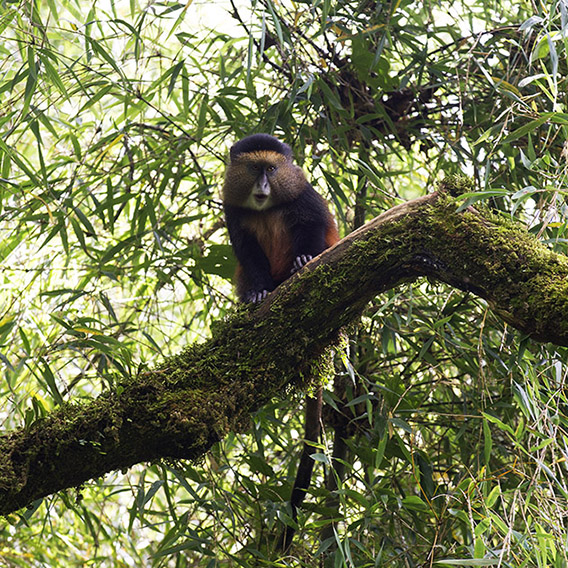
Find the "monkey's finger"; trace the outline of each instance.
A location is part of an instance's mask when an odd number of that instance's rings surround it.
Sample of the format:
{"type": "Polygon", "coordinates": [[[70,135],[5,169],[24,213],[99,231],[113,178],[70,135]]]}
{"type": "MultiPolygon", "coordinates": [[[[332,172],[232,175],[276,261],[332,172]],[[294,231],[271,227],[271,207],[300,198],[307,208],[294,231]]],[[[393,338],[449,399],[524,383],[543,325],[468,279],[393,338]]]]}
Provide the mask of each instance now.
{"type": "Polygon", "coordinates": [[[252,301],[255,303],[259,303],[263,301],[267,296],[268,294],[268,290],[265,289],[255,294],[254,298],[252,301]]]}
{"type": "Polygon", "coordinates": [[[251,290],[247,292],[244,296],[244,301],[248,303],[258,303],[262,301],[268,296],[269,291],[265,289],[260,291],[251,290]]]}
{"type": "Polygon", "coordinates": [[[293,266],[291,270],[291,274],[293,274],[299,270],[304,266],[311,260],[312,260],[312,256],[310,255],[300,255],[295,258],[295,259],[293,263],[293,266]]]}

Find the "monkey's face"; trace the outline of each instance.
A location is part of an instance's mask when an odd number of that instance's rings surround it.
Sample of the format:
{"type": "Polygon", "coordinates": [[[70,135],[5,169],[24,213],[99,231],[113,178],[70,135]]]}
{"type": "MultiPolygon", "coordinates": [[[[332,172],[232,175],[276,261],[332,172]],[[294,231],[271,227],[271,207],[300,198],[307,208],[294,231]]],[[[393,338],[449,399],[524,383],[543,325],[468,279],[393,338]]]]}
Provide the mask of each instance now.
{"type": "Polygon", "coordinates": [[[277,167],[272,164],[265,164],[253,162],[247,165],[251,175],[251,178],[255,180],[249,195],[244,204],[245,207],[259,211],[267,209],[274,205],[273,192],[271,181],[275,174],[277,167]]]}
{"type": "Polygon", "coordinates": [[[258,211],[263,211],[286,202],[298,195],[305,185],[305,178],[301,169],[294,165],[291,160],[282,154],[272,151],[256,151],[238,155],[228,166],[223,191],[223,198],[226,203],[258,211]]]}

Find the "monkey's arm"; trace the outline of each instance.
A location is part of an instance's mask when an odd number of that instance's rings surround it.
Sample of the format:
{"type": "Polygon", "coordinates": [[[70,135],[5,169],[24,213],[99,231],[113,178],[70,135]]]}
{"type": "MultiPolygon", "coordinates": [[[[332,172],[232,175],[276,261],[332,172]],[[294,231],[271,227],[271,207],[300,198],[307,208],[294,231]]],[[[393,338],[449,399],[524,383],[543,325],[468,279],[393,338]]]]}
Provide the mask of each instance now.
{"type": "Polygon", "coordinates": [[[270,265],[267,258],[255,237],[241,226],[242,216],[237,207],[225,206],[225,214],[232,245],[240,267],[237,271],[237,292],[241,301],[250,302],[258,302],[264,299],[268,293],[276,287],[270,272],[270,265]]]}
{"type": "MultiPolygon", "coordinates": [[[[292,273],[296,272],[314,257],[334,243],[328,241],[328,233],[335,224],[324,200],[310,185],[296,200],[289,212],[289,221],[293,228],[293,264],[292,273]]],[[[333,242],[339,239],[334,238],[333,242]]]]}

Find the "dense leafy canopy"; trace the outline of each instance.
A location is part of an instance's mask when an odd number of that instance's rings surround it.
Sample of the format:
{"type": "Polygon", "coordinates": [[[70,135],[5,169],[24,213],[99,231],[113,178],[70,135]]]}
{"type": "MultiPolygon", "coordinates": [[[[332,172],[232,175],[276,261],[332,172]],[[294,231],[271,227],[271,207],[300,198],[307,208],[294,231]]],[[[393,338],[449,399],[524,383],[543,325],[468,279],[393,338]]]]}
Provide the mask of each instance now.
{"type": "MultiPolygon", "coordinates": [[[[227,149],[234,140],[251,132],[271,132],[288,142],[316,188],[333,203],[342,235],[395,204],[422,194],[447,174],[464,173],[475,178],[477,191],[464,197],[464,205],[480,202],[518,220],[556,252],[566,253],[568,147],[567,64],[568,4],[458,0],[437,3],[307,0],[212,3],[52,0],[6,0],[0,3],[0,281],[0,362],[2,369],[0,423],[4,431],[33,423],[64,402],[89,400],[209,333],[211,324],[224,316],[234,301],[230,281],[234,265],[223,224],[219,192],[227,149]]],[[[336,359],[336,372],[325,392],[324,437],[316,455],[315,477],[291,552],[284,558],[274,551],[275,537],[290,514],[287,505],[302,435],[301,398],[285,396],[259,411],[249,434],[229,436],[201,463],[160,463],[118,472],[74,491],[56,495],[0,522],[0,563],[9,566],[246,566],[261,565],[328,566],[567,566],[567,349],[534,343],[510,329],[479,298],[426,280],[376,298],[336,359]]]]}

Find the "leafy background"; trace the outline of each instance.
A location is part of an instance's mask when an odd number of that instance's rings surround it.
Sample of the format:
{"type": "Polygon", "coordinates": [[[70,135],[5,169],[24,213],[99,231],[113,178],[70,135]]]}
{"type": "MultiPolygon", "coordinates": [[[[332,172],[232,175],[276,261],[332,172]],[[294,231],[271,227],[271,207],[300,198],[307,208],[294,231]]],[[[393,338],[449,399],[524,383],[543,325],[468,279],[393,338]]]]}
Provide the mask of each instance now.
{"type": "MultiPolygon", "coordinates": [[[[396,204],[428,192],[447,174],[464,173],[475,179],[476,192],[466,197],[513,217],[554,250],[566,254],[567,124],[566,94],[568,2],[439,1],[274,1],[198,3],[54,0],[3,0],[0,4],[0,395],[0,425],[5,431],[34,422],[64,401],[87,400],[204,336],[235,302],[230,282],[234,264],[222,218],[219,193],[227,150],[236,139],[252,132],[272,132],[289,143],[316,188],[332,202],[342,235],[396,204]]],[[[0,521],[0,565],[11,566],[396,566],[567,566],[567,349],[534,343],[503,324],[480,299],[425,280],[376,298],[336,361],[336,376],[326,391],[326,423],[312,487],[292,550],[283,558],[274,551],[274,537],[288,513],[286,507],[302,437],[301,397],[282,398],[257,413],[251,433],[226,438],[201,463],[167,462],[136,467],[43,500],[0,521]]]]}

